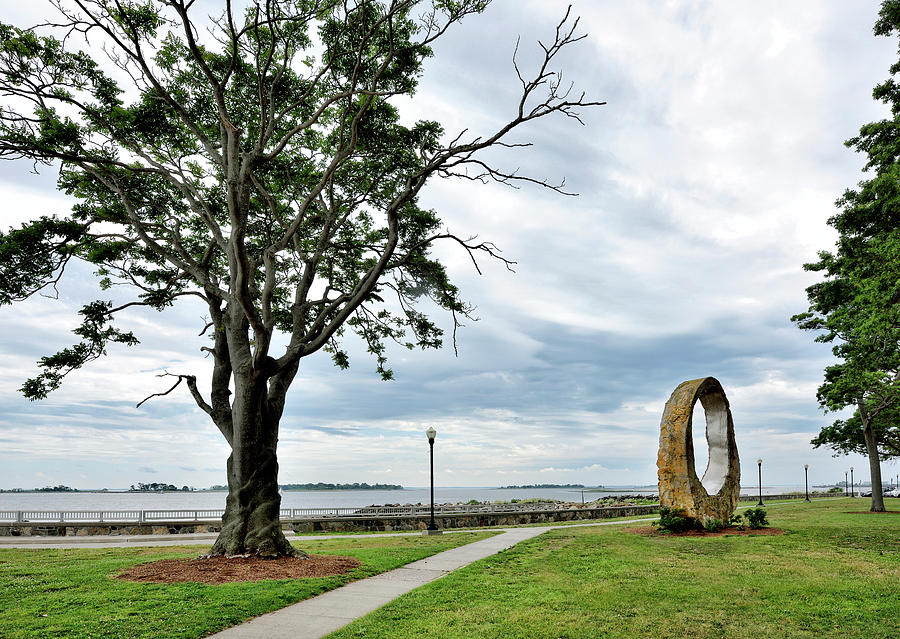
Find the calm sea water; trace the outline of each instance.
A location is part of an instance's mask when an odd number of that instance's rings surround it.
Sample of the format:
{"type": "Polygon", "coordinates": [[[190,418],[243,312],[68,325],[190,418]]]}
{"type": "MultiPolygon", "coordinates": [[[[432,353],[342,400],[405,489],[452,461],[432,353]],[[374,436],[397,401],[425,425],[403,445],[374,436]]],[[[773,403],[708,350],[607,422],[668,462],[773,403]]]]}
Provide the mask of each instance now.
{"type": "MultiPolygon", "coordinates": [[[[85,492],[81,493],[0,493],[0,510],[145,510],[220,509],[225,507],[226,492],[148,493],[106,492],[85,492]]],[[[283,491],[282,508],[345,507],[361,507],[371,505],[430,503],[429,489],[424,487],[387,491],[370,490],[362,491],[345,490],[325,491],[283,491]]],[[[443,487],[435,489],[435,503],[462,503],[472,500],[491,502],[501,500],[536,498],[580,502],[582,498],[582,491],[574,489],[502,489],[483,487],[443,487]]],[[[656,486],[644,487],[627,487],[611,489],[607,492],[584,492],[584,499],[588,501],[610,495],[656,495],[656,486]]],[[[786,486],[763,486],[763,495],[802,491],[804,487],[786,486]]],[[[744,487],[742,494],[757,494],[757,487],[744,487]]]]}

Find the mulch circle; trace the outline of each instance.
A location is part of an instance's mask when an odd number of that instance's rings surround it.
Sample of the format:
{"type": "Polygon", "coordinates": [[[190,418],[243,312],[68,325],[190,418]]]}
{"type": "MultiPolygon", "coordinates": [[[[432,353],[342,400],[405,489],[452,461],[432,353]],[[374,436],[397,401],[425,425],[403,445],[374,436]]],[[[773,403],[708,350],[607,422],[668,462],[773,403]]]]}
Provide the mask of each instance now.
{"type": "Polygon", "coordinates": [[[662,532],[651,526],[644,526],[632,528],[623,529],[627,532],[648,536],[663,537],[719,537],[723,536],[774,535],[781,535],[785,533],[784,529],[770,527],[766,527],[758,529],[752,529],[746,528],[743,530],[733,527],[728,527],[716,532],[699,531],[693,530],[680,533],[672,533],[662,532]]]}
{"type": "Polygon", "coordinates": [[[218,557],[187,559],[170,559],[138,564],[116,575],[117,579],[134,582],[151,583],[167,583],[190,582],[213,584],[280,579],[295,579],[330,576],[347,573],[361,565],[355,557],[311,555],[308,559],[289,557],[270,559],[255,557],[218,557]]]}

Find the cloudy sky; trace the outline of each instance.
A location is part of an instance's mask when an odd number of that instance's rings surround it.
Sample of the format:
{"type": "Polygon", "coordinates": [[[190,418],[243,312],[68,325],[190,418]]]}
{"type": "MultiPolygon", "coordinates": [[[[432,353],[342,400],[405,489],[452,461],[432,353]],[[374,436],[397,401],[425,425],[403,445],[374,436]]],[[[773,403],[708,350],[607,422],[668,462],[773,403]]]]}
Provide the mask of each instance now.
{"type": "MultiPolygon", "coordinates": [[[[896,57],[896,42],[871,35],[878,1],[747,2],[574,0],[586,38],[561,61],[567,79],[607,106],[584,113],[584,127],[568,119],[547,120],[518,135],[534,147],[492,156],[498,165],[541,178],[565,179],[577,199],[544,190],[446,181],[432,183],[423,197],[454,232],[493,241],[517,264],[515,273],[486,262],[479,277],[463,254],[449,246],[439,250],[480,319],[460,331],[458,358],[452,350],[391,352],[396,381],[381,382],[360,344],[351,343],[351,369],[337,371],[325,354],[305,359],[282,422],[279,450],[282,482],[380,482],[427,485],[427,426],[437,428],[436,481],[444,486],[485,486],[532,483],[655,484],[659,423],[665,400],[681,381],[711,375],[721,380],[731,403],[746,485],[755,485],[755,459],[764,458],[764,484],[802,484],[804,463],[810,464],[810,483],[837,481],[851,464],[864,476],[865,460],[812,449],[808,441],[834,416],[821,413],[814,396],[831,351],[793,327],[788,317],[806,309],[805,287],[815,280],[801,266],[835,241],[827,221],[842,190],[860,180],[861,158],[842,145],[863,124],[887,113],[870,95],[896,57]]],[[[208,361],[199,356],[202,307],[187,305],[161,314],[132,313],[125,322],[143,342],[133,349],[111,347],[108,357],[69,377],[62,389],[43,402],[26,402],[17,391],[40,357],[72,343],[76,309],[90,299],[102,298],[87,268],[74,268],[66,275],[59,300],[39,298],[0,311],[0,488],[62,484],[84,488],[159,481],[202,487],[223,482],[227,444],[185,393],[134,405],[168,384],[155,376],[167,369],[208,379],[208,361]]],[[[405,117],[439,119],[448,132],[485,132],[510,118],[518,96],[511,56],[519,35],[522,64],[535,61],[536,40],[549,38],[568,4],[560,0],[497,0],[483,15],[469,18],[437,45],[415,99],[400,103],[405,117]]],[[[56,192],[54,171],[33,175],[28,164],[2,162],[0,168],[3,228],[41,214],[66,212],[67,200],[56,192]]],[[[52,14],[42,1],[0,7],[0,20],[25,27],[52,14]]],[[[885,477],[900,472],[897,464],[884,464],[885,477]]]]}

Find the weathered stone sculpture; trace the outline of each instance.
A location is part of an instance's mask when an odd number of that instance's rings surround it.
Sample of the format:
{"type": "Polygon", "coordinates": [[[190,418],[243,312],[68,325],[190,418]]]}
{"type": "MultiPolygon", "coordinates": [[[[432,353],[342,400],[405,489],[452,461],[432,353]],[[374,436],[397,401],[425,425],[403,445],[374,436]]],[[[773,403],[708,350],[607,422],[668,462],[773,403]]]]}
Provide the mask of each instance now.
{"type": "Polygon", "coordinates": [[[670,396],[662,416],[658,460],[658,472],[660,505],[682,511],[688,516],[704,522],[714,518],[726,523],[738,504],[740,485],[740,467],[732,417],[727,398],[719,381],[711,377],[682,382],[670,396]],[[709,462],[702,479],[697,479],[692,434],[692,414],[694,406],[699,399],[704,410],[706,425],[706,437],[709,449],[709,462]]]}

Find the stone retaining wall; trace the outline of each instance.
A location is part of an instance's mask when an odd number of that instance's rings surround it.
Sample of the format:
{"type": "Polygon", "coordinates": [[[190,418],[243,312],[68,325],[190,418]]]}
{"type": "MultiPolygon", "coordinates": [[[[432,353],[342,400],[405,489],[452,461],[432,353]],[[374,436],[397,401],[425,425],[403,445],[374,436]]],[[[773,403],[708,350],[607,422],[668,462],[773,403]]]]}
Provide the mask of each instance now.
{"type": "MultiPolygon", "coordinates": [[[[218,520],[195,522],[177,522],[131,523],[127,522],[107,523],[102,522],[56,523],[48,522],[0,523],[0,537],[23,536],[165,535],[170,534],[212,533],[220,531],[222,523],[218,520]]],[[[435,519],[440,529],[471,528],[490,526],[504,526],[636,516],[657,513],[658,505],[579,508],[581,507],[524,512],[436,514],[435,519]]],[[[332,517],[316,519],[282,519],[282,528],[299,533],[318,532],[409,531],[424,530],[430,520],[428,516],[403,515],[390,517],[332,517]]],[[[804,499],[804,494],[763,496],[764,502],[777,500],[804,499]]],[[[843,497],[839,494],[811,494],[811,498],[843,497]]],[[[741,502],[754,501],[759,497],[742,495],[741,502]]]]}
{"type": "Polygon", "coordinates": [[[159,535],[219,532],[221,528],[221,522],[161,522],[150,524],[121,522],[113,524],[97,522],[61,523],[55,524],[46,522],[32,523],[0,524],[0,537],[19,536],[58,536],[75,537],[86,536],[159,535]]]}
{"type": "MultiPolygon", "coordinates": [[[[218,532],[222,524],[217,520],[200,522],[110,523],[92,522],[66,523],[35,522],[0,524],[0,536],[26,536],[155,535],[218,532]]],[[[440,528],[470,528],[488,526],[508,526],[535,523],[625,517],[655,513],[659,507],[655,505],[614,507],[558,509],[528,512],[436,514],[435,519],[440,528]]],[[[300,533],[320,531],[344,532],[359,531],[407,531],[424,530],[431,518],[425,516],[406,516],[372,518],[360,517],[332,517],[316,519],[298,519],[282,520],[282,528],[300,533]]]]}

